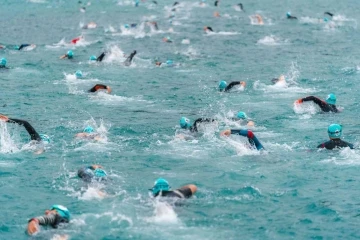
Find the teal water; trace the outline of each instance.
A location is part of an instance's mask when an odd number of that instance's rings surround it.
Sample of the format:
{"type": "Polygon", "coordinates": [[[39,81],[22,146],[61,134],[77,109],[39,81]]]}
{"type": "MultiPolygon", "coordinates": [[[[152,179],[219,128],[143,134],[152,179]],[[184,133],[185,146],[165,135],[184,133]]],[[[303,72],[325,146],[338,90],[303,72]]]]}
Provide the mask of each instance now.
{"type": "Polygon", "coordinates": [[[3,85],[0,112],[10,117],[28,120],[38,132],[48,134],[52,140],[43,154],[34,155],[24,128],[0,122],[0,175],[1,193],[0,239],[56,239],[56,234],[68,235],[70,239],[351,239],[358,238],[359,210],[358,174],[360,163],[359,150],[318,151],[315,147],[327,139],[327,125],[337,122],[344,126],[343,135],[345,140],[358,145],[358,81],[360,70],[358,39],[358,1],[276,1],[243,2],[246,12],[238,12],[232,7],[237,1],[222,1],[217,9],[210,0],[201,8],[198,2],[184,1],[178,8],[171,24],[168,18],[173,2],[158,1],[157,7],[148,1],[135,8],[132,1],[92,1],[86,12],[81,14],[77,1],[1,0],[0,44],[8,46],[0,55],[7,58],[10,69],[0,72],[0,79],[3,85]],[[198,185],[198,193],[181,206],[171,208],[150,198],[147,190],[158,177],[165,177],[173,188],[192,183],[198,185]],[[44,231],[30,238],[25,233],[28,218],[40,215],[53,204],[64,204],[72,212],[72,222],[64,228],[44,231]],[[245,112],[257,123],[253,130],[267,150],[261,153],[244,147],[245,139],[233,136],[229,139],[219,138],[219,131],[239,125],[226,119],[241,110],[245,112]],[[198,138],[186,142],[175,137],[179,130],[178,122],[182,115],[194,120],[199,117],[211,117],[219,119],[219,125],[206,127],[198,138]],[[298,98],[313,95],[324,98],[331,92],[335,93],[343,112],[339,114],[320,114],[314,105],[308,104],[296,109],[292,103],[298,98]],[[75,176],[78,168],[95,163],[103,165],[112,179],[107,185],[86,186],[75,176]],[[76,141],[73,136],[90,123],[107,137],[103,142],[76,141]],[[247,89],[228,94],[220,94],[216,88],[220,79],[247,81],[247,89]],[[132,32],[122,32],[123,24],[142,23],[147,20],[156,20],[161,31],[153,33],[145,23],[132,32]],[[112,96],[102,93],[90,94],[86,92],[97,82],[112,86],[112,96]],[[111,52],[101,64],[89,64],[89,55],[98,55],[105,50],[111,52]],[[10,46],[33,42],[37,47],[31,51],[14,51],[10,46]],[[271,86],[270,80],[284,73],[289,86],[271,86]],[[138,53],[130,67],[123,67],[124,56],[136,49],[138,53]],[[164,61],[172,58],[176,67],[154,67],[154,58],[164,61]],[[266,23],[262,26],[252,24],[249,16],[260,13],[266,23]],[[335,12],[333,21],[319,23],[324,11],[335,12]],[[97,22],[97,29],[82,30],[80,26],[91,21],[97,22]],[[75,55],[74,60],[59,60],[71,48],[75,55]],[[85,40],[75,46],[69,44],[70,40],[82,34],[85,40]],[[299,21],[288,21],[284,16],[290,9],[299,21]],[[86,77],[76,81],[72,75],[79,68],[86,77]],[[96,188],[106,191],[110,196],[102,199],[96,193],[96,188]],[[201,30],[207,25],[212,27],[216,33],[208,35],[201,30]],[[175,41],[170,45],[161,41],[168,35],[175,41]],[[213,18],[214,11],[219,11],[221,18],[213,18]]]}

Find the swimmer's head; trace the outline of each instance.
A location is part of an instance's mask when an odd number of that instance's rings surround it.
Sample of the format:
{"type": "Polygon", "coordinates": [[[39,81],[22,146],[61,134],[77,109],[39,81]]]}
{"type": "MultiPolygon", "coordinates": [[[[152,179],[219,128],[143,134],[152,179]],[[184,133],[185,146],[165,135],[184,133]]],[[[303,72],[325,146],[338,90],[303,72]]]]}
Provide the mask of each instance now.
{"type": "Polygon", "coordinates": [[[166,37],[164,37],[163,40],[165,42],[171,42],[172,41],[170,37],[168,36],[166,37]]]}
{"type": "Polygon", "coordinates": [[[48,144],[49,142],[50,144],[50,137],[48,135],[44,134],[39,134],[40,137],[43,142],[48,144]]]}
{"type": "Polygon", "coordinates": [[[238,112],[237,117],[237,118],[241,119],[245,119],[244,120],[248,118],[245,112],[238,112]]]}
{"type": "Polygon", "coordinates": [[[19,50],[20,48],[20,46],[16,45],[14,47],[15,50],[19,50]]]}
{"type": "Polygon", "coordinates": [[[130,27],[130,25],[128,24],[124,24],[124,28],[129,29],[130,27]]]}
{"type": "Polygon", "coordinates": [[[341,137],[342,133],[342,126],[338,124],[331,124],[328,128],[328,134],[330,139],[336,139],[341,137]]]}
{"type": "Polygon", "coordinates": [[[73,58],[73,53],[70,49],[67,53],[67,57],[70,59],[71,58],[73,58]]]}
{"type": "Polygon", "coordinates": [[[191,124],[190,119],[186,118],[187,117],[182,117],[180,120],[180,124],[181,128],[182,128],[186,129],[191,127],[191,124]]]}
{"type": "Polygon", "coordinates": [[[329,105],[330,104],[335,105],[336,103],[336,98],[335,94],[331,93],[327,96],[326,101],[329,105]]]}
{"type": "Polygon", "coordinates": [[[223,80],[221,82],[220,80],[219,86],[219,90],[222,91],[227,87],[227,82],[223,80]]]}
{"type": "Polygon", "coordinates": [[[81,70],[77,70],[75,74],[77,78],[82,78],[83,75],[81,70]]]}
{"type": "Polygon", "coordinates": [[[91,133],[95,131],[94,130],[91,126],[88,126],[84,128],[83,132],[87,133],[91,133]]]}
{"type": "Polygon", "coordinates": [[[171,60],[167,60],[166,63],[168,65],[173,65],[173,61],[171,60]]]}
{"type": "Polygon", "coordinates": [[[100,168],[98,168],[94,170],[94,173],[95,177],[102,178],[106,177],[107,175],[107,173],[105,172],[106,171],[100,168]]]}
{"type": "Polygon", "coordinates": [[[286,15],[287,17],[291,17],[291,12],[287,12],[286,15]]]}
{"type": "Polygon", "coordinates": [[[93,56],[90,56],[89,60],[92,61],[96,61],[97,59],[95,55],[91,55],[93,56]]]}
{"type": "Polygon", "coordinates": [[[168,181],[162,178],[160,178],[156,180],[152,189],[148,189],[151,190],[154,195],[158,194],[161,191],[169,191],[170,189],[170,187],[168,181]]]}
{"type": "Polygon", "coordinates": [[[7,63],[7,62],[6,58],[1,58],[0,61],[0,66],[1,66],[5,67],[7,63]]]}
{"type": "Polygon", "coordinates": [[[328,22],[328,18],[325,17],[323,20],[325,21],[323,22],[328,22]]]}
{"type": "Polygon", "coordinates": [[[59,215],[64,218],[68,221],[70,220],[70,214],[69,210],[65,207],[61,205],[53,205],[50,210],[56,210],[59,215]]]}

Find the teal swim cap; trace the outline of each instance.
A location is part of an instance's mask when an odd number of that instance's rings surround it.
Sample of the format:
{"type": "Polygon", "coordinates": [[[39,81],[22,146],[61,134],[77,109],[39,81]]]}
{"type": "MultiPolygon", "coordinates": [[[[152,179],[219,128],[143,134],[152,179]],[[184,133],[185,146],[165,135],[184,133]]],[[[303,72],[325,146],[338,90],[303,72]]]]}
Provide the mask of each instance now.
{"type": "Polygon", "coordinates": [[[81,78],[83,75],[81,70],[77,70],[75,74],[77,78],[81,78]]]}
{"type": "Polygon", "coordinates": [[[156,180],[152,189],[151,189],[153,194],[155,195],[159,193],[161,191],[169,191],[170,189],[170,187],[168,181],[162,178],[160,178],[156,180]]]}
{"type": "Polygon", "coordinates": [[[61,216],[69,221],[70,219],[70,214],[69,210],[65,207],[61,205],[53,205],[50,210],[56,210],[60,216],[61,216]]]}
{"type": "Polygon", "coordinates": [[[90,126],[88,126],[84,128],[83,132],[90,133],[94,132],[94,129],[90,126]]]}
{"type": "Polygon", "coordinates": [[[171,60],[167,60],[166,63],[168,65],[173,65],[173,61],[171,60]]]}
{"type": "Polygon", "coordinates": [[[247,116],[245,112],[238,112],[237,117],[237,118],[242,119],[247,119],[247,116]]]}
{"type": "Polygon", "coordinates": [[[50,143],[50,137],[48,135],[44,134],[39,134],[39,135],[41,139],[44,143],[50,143]]]}
{"type": "Polygon", "coordinates": [[[328,22],[328,18],[325,17],[323,20],[325,21],[323,22],[328,22]]]}
{"type": "Polygon", "coordinates": [[[89,57],[91,58],[88,60],[92,61],[96,61],[97,59],[97,57],[93,55],[89,57]]]}
{"type": "Polygon", "coordinates": [[[15,50],[19,50],[20,46],[16,45],[14,47],[15,50]]]}
{"type": "Polygon", "coordinates": [[[107,175],[105,171],[106,170],[100,169],[102,168],[98,168],[94,170],[94,175],[97,177],[106,177],[107,175]]]}
{"type": "Polygon", "coordinates": [[[286,14],[288,18],[289,17],[291,16],[291,12],[287,12],[286,14]]]}
{"type": "Polygon", "coordinates": [[[1,58],[0,62],[0,66],[6,66],[7,62],[6,58],[1,58]]]}
{"type": "Polygon", "coordinates": [[[223,80],[219,83],[219,88],[220,90],[224,90],[226,88],[227,84],[227,82],[223,80]]]}
{"type": "Polygon", "coordinates": [[[331,124],[328,128],[328,134],[330,138],[340,138],[342,134],[342,126],[338,124],[331,124]]]}
{"type": "Polygon", "coordinates": [[[72,58],[73,58],[73,53],[70,49],[67,53],[67,55],[69,59],[72,58]]]}
{"type": "Polygon", "coordinates": [[[326,102],[329,104],[335,105],[336,103],[336,98],[335,94],[331,93],[327,96],[326,102]]]}
{"type": "Polygon", "coordinates": [[[128,29],[130,28],[129,24],[124,24],[124,26],[127,30],[128,29]]]}
{"type": "Polygon", "coordinates": [[[180,124],[181,128],[190,128],[191,126],[190,120],[188,118],[184,117],[183,116],[180,120],[180,124]]]}

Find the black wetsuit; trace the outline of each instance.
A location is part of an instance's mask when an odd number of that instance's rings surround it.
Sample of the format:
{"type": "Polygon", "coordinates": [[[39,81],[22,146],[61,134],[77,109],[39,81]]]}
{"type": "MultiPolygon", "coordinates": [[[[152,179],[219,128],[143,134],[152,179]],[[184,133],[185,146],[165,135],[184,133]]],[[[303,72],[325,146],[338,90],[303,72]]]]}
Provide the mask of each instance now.
{"type": "Polygon", "coordinates": [[[319,148],[325,148],[331,150],[335,148],[339,148],[350,147],[350,149],[354,149],[353,144],[346,142],[340,139],[332,139],[328,141],[321,144],[316,147],[319,148]]]}
{"type": "Polygon", "coordinates": [[[326,103],[326,102],[316,97],[312,96],[310,96],[300,99],[304,102],[305,101],[312,101],[320,107],[323,112],[335,112],[335,113],[339,112],[335,105],[326,103]]]}
{"type": "Polygon", "coordinates": [[[214,119],[206,118],[199,118],[194,122],[193,126],[190,127],[190,131],[193,132],[198,132],[197,124],[205,122],[212,122],[216,121],[214,119]]]}
{"type": "Polygon", "coordinates": [[[96,84],[94,87],[89,90],[89,92],[95,92],[101,89],[103,89],[107,90],[107,86],[102,84],[96,84]]]}
{"type": "Polygon", "coordinates": [[[332,17],[333,17],[334,14],[329,12],[325,12],[324,14],[326,15],[326,14],[332,17]]]}
{"type": "Polygon", "coordinates": [[[163,197],[167,197],[184,198],[190,198],[192,196],[192,192],[190,188],[186,187],[178,189],[177,189],[173,191],[161,191],[154,196],[155,197],[159,196],[163,197]]]}
{"type": "Polygon", "coordinates": [[[131,64],[131,62],[133,58],[136,54],[137,53],[135,49],[130,55],[131,56],[127,57],[128,58],[124,61],[124,65],[126,66],[130,66],[131,64]]]}
{"type": "Polygon", "coordinates": [[[30,44],[24,44],[20,45],[21,46],[17,49],[20,50],[23,48],[30,46],[30,44]]]}
{"type": "Polygon", "coordinates": [[[230,91],[234,86],[239,85],[242,83],[239,81],[235,81],[233,82],[232,82],[222,91],[226,92],[230,91]]]}
{"type": "Polygon", "coordinates": [[[247,137],[250,144],[258,150],[264,149],[264,148],[260,142],[253,133],[253,132],[249,130],[245,130],[243,129],[237,130],[231,129],[231,134],[236,134],[247,137]]]}
{"type": "Polygon", "coordinates": [[[105,56],[106,55],[104,51],[103,53],[100,53],[102,54],[98,56],[96,60],[96,61],[101,62],[105,56]]]}
{"type": "Polygon", "coordinates": [[[31,138],[31,140],[41,141],[41,137],[40,136],[32,126],[26,121],[17,119],[9,118],[7,122],[14,123],[24,126],[26,130],[29,134],[31,138]]]}
{"type": "Polygon", "coordinates": [[[179,2],[176,2],[172,5],[175,6],[179,4],[179,2]]]}
{"type": "Polygon", "coordinates": [[[216,6],[217,8],[219,1],[220,0],[216,0],[214,4],[214,6],[216,6]]]}
{"type": "Polygon", "coordinates": [[[57,228],[60,223],[68,223],[69,221],[65,218],[64,218],[58,214],[52,213],[46,215],[33,218],[29,220],[29,222],[33,220],[34,219],[38,220],[39,224],[39,225],[46,226],[50,226],[53,228],[57,228]]]}
{"type": "Polygon", "coordinates": [[[213,31],[212,27],[208,27],[207,25],[206,29],[212,32],[213,32],[213,31]]]}
{"type": "Polygon", "coordinates": [[[293,16],[287,16],[287,19],[297,19],[297,17],[293,16]]]}
{"type": "Polygon", "coordinates": [[[243,12],[244,11],[243,6],[243,5],[244,4],[241,3],[237,4],[240,8],[243,12]]]}
{"type": "Polygon", "coordinates": [[[157,5],[158,4],[157,1],[152,1],[153,3],[157,5]]]}

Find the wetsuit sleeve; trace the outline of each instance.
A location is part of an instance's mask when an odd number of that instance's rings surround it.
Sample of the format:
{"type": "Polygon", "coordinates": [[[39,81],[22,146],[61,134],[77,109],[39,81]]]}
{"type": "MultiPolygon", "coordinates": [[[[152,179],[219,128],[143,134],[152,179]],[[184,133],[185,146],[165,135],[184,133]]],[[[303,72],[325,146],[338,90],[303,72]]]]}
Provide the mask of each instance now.
{"type": "Polygon", "coordinates": [[[68,220],[64,218],[57,214],[47,214],[49,215],[40,216],[29,220],[29,222],[33,220],[34,219],[38,220],[39,224],[39,225],[44,226],[50,226],[54,228],[58,228],[56,227],[61,223],[67,223],[68,221],[68,220]]]}
{"type": "Polygon", "coordinates": [[[103,59],[105,55],[105,52],[104,52],[95,60],[101,62],[103,59]]]}
{"type": "Polygon", "coordinates": [[[195,121],[192,127],[191,126],[191,130],[192,132],[196,132],[198,131],[197,126],[198,123],[209,122],[213,122],[216,120],[209,118],[199,118],[196,120],[195,121]]]}
{"type": "Polygon", "coordinates": [[[350,143],[343,141],[350,149],[354,149],[354,145],[350,143]]]}
{"type": "Polygon", "coordinates": [[[232,128],[231,133],[232,134],[236,134],[247,137],[249,142],[252,146],[255,146],[257,150],[259,150],[264,149],[264,148],[260,142],[253,133],[252,131],[248,130],[240,129],[242,130],[233,130],[232,128]]]}
{"type": "Polygon", "coordinates": [[[302,98],[302,101],[312,101],[316,104],[321,108],[321,110],[326,112],[330,111],[330,105],[318,98],[313,96],[309,96],[309,97],[302,98]]]}
{"type": "Polygon", "coordinates": [[[228,91],[236,85],[239,85],[240,83],[240,81],[234,81],[236,82],[231,82],[225,89],[224,91],[226,91],[224,92],[228,91]]]}
{"type": "Polygon", "coordinates": [[[183,198],[189,198],[193,195],[191,189],[187,187],[185,187],[183,188],[177,189],[176,191],[180,192],[183,198]]]}
{"type": "Polygon", "coordinates": [[[15,123],[24,126],[26,130],[29,134],[31,138],[31,140],[41,141],[41,138],[34,128],[26,121],[22,120],[9,118],[8,122],[13,123],[15,123]]]}
{"type": "Polygon", "coordinates": [[[325,143],[322,143],[318,145],[317,148],[325,148],[325,143]]]}
{"type": "Polygon", "coordinates": [[[96,84],[94,87],[89,90],[89,92],[95,92],[100,89],[107,89],[107,86],[102,84],[96,84]]]}
{"type": "Polygon", "coordinates": [[[130,65],[133,58],[136,54],[138,52],[134,51],[133,51],[127,59],[126,59],[124,63],[127,67],[128,66],[130,65]]]}

